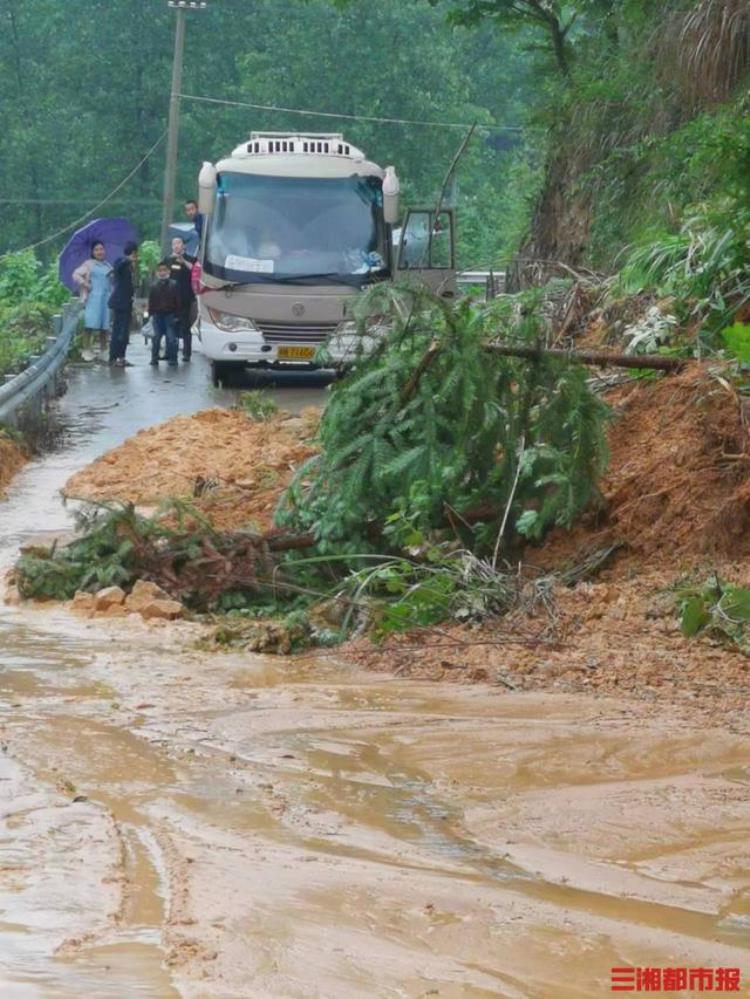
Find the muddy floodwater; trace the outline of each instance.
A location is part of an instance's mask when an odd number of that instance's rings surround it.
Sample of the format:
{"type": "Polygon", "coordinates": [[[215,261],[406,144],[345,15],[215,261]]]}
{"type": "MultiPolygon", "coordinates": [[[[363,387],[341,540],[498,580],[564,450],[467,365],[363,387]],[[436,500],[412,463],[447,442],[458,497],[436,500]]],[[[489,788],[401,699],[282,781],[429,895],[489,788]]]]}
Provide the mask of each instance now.
{"type": "MultiPolygon", "coordinates": [[[[223,999],[371,997],[591,997],[609,994],[612,966],[737,967],[750,983],[750,741],[727,730],[699,728],[665,706],[568,695],[522,694],[491,686],[440,685],[364,673],[332,657],[291,661],[245,654],[209,655],[195,647],[198,627],[79,619],[61,607],[0,607],[0,996],[223,999]]],[[[0,562],[8,564],[20,542],[64,529],[69,520],[56,492],[72,472],[144,425],[232,399],[211,387],[201,359],[171,376],[145,368],[75,371],[60,413],[69,430],[65,448],[27,467],[0,506],[0,562]]],[[[305,384],[277,390],[288,408],[322,400],[323,389],[305,384]]]]}

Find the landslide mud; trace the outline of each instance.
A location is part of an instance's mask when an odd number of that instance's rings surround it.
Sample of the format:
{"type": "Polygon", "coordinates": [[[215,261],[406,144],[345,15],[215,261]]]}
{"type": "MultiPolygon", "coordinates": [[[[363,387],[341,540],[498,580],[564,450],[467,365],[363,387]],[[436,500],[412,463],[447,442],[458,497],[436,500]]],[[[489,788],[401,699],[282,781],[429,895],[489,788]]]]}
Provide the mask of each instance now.
{"type": "MultiPolygon", "coordinates": [[[[396,997],[596,997],[609,993],[612,965],[740,967],[750,977],[750,743],[724,728],[703,726],[690,710],[617,698],[515,692],[500,684],[448,685],[367,673],[331,656],[294,661],[239,653],[210,655],[194,646],[199,626],[81,619],[58,607],[0,608],[0,995],[54,999],[82,996],[217,999],[396,997]]],[[[128,421],[106,410],[81,427],[78,448],[24,471],[1,510],[0,563],[18,540],[64,529],[68,521],[53,493],[91,454],[116,444],[128,421]]],[[[179,404],[166,387],[157,420],[179,404]]],[[[136,393],[149,373],[136,372],[136,393]]]]}
{"type": "Polygon", "coordinates": [[[0,499],[4,496],[7,488],[14,476],[27,460],[28,456],[24,449],[15,441],[10,438],[0,430],[0,499]]]}
{"type": "Polygon", "coordinates": [[[139,505],[154,506],[167,499],[186,498],[209,518],[216,528],[226,530],[254,525],[261,529],[271,529],[276,505],[300,465],[316,451],[309,441],[316,429],[319,412],[313,408],[306,408],[299,417],[285,412],[265,421],[253,421],[241,411],[212,408],[187,416],[178,416],[162,424],[143,430],[71,477],[63,488],[66,496],[86,500],[126,501],[139,505]]]}

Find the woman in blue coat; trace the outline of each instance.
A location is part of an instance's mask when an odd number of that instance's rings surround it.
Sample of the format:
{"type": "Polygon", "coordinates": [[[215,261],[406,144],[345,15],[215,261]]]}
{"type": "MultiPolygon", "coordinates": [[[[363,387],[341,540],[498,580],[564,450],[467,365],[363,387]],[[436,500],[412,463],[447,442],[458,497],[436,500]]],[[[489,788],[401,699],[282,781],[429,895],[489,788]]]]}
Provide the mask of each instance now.
{"type": "Polygon", "coordinates": [[[73,272],[73,278],[81,286],[81,299],[84,304],[84,325],[85,329],[82,355],[85,360],[93,360],[94,335],[99,334],[99,349],[103,352],[106,348],[109,325],[109,310],[108,301],[111,290],[111,276],[113,268],[105,259],[105,247],[101,241],[96,241],[92,246],[91,257],[73,272]]]}

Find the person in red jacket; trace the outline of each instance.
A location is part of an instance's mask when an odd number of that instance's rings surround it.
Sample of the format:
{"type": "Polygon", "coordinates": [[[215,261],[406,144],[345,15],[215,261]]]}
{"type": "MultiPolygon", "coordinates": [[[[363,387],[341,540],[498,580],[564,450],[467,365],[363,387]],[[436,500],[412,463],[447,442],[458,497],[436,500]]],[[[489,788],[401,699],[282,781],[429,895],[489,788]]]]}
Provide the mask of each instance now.
{"type": "Polygon", "coordinates": [[[151,353],[151,366],[158,366],[162,336],[166,339],[166,358],[169,366],[176,367],[178,350],[178,330],[177,325],[180,306],[178,289],[175,281],[170,279],[170,260],[162,260],[157,267],[157,279],[150,289],[148,303],[149,316],[152,320],[153,330],[151,353]]]}

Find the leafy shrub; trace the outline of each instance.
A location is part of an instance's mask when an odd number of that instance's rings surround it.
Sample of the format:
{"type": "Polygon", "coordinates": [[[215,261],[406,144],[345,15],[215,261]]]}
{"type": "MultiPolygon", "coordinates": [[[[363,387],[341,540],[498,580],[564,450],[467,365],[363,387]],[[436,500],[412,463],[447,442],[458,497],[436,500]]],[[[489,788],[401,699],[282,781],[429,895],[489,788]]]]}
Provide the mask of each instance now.
{"type": "Polygon", "coordinates": [[[489,563],[454,545],[444,543],[428,546],[419,558],[398,557],[384,560],[351,573],[342,583],[336,594],[338,599],[345,598],[350,609],[344,624],[344,631],[355,613],[364,618],[371,638],[379,642],[392,633],[433,625],[448,619],[464,623],[470,620],[479,620],[508,610],[516,595],[516,575],[495,570],[489,563]]]}
{"type": "Polygon", "coordinates": [[[257,422],[265,422],[278,412],[278,404],[270,393],[263,389],[241,392],[239,399],[239,405],[250,418],[257,422]]]}
{"type": "Polygon", "coordinates": [[[59,282],[54,265],[45,270],[31,251],[8,255],[0,260],[0,375],[22,369],[28,361],[29,357],[40,349],[51,332],[51,320],[53,315],[70,296],[66,288],[59,282]]]}
{"type": "Polygon", "coordinates": [[[720,330],[750,298],[750,251],[747,246],[750,235],[750,209],[743,209],[733,202],[724,202],[720,206],[700,205],[692,209],[677,232],[653,234],[630,252],[620,275],[620,284],[627,293],[651,289],[664,296],[673,296],[681,303],[685,319],[700,319],[712,330],[720,330]]]}
{"type": "Polygon", "coordinates": [[[164,256],[161,246],[156,240],[144,240],[139,244],[138,265],[140,273],[141,281],[146,285],[150,284],[154,277],[156,272],[157,265],[164,256]]]}
{"type": "MultiPolygon", "coordinates": [[[[277,513],[278,524],[315,532],[321,551],[368,551],[372,535],[397,510],[423,534],[445,524],[446,514],[488,502],[487,522],[497,524],[507,506],[507,538],[522,533],[538,539],[551,525],[568,525],[593,496],[605,456],[604,429],[606,406],[588,391],[584,370],[559,359],[545,358],[533,363],[487,353],[485,342],[501,321],[509,335],[533,337],[540,327],[528,305],[516,320],[507,300],[484,309],[463,300],[454,305],[414,288],[380,286],[361,298],[359,320],[363,325],[369,312],[389,317],[390,327],[370,354],[359,358],[353,371],[334,388],[318,429],[321,452],[300,468],[277,513]]],[[[479,533],[470,542],[485,547],[493,542],[479,533]]]]}
{"type": "Polygon", "coordinates": [[[732,646],[745,655],[750,656],[750,635],[747,628],[750,623],[750,589],[723,582],[715,573],[700,586],[690,585],[678,590],[677,597],[681,628],[684,635],[691,637],[702,634],[732,646]]]}
{"type": "Polygon", "coordinates": [[[677,324],[676,318],[672,315],[664,312],[657,306],[652,306],[640,320],[624,329],[622,335],[627,344],[625,353],[632,354],[653,353],[668,343],[677,324]]]}
{"type": "Polygon", "coordinates": [[[750,325],[742,323],[736,323],[731,326],[724,329],[721,334],[723,340],[729,352],[733,355],[744,365],[750,365],[750,325]]]}

